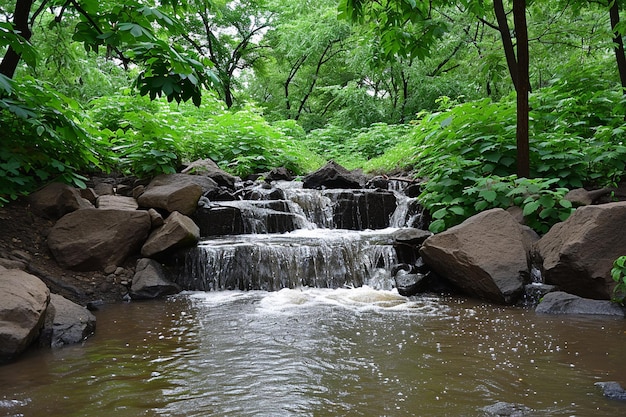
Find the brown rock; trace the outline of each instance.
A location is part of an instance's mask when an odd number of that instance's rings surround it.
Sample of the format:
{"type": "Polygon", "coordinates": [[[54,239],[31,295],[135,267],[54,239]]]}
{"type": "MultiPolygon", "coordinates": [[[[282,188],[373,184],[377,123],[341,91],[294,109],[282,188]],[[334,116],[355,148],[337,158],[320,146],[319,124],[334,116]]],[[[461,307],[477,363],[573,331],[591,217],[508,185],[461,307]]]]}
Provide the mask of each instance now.
{"type": "Polygon", "coordinates": [[[208,177],[215,181],[218,185],[233,189],[235,188],[236,177],[224,171],[211,159],[200,159],[189,164],[181,173],[186,174],[200,175],[208,177]]]}
{"type": "Polygon", "coordinates": [[[626,254],[626,235],[623,231],[626,220],[626,201],[599,205],[580,207],[564,222],[557,224],[536,243],[535,254],[542,266],[542,274],[546,283],[556,285],[566,292],[586,298],[599,299],[610,299],[615,282],[611,278],[610,271],[614,262],[618,257],[626,254]]]}
{"type": "Polygon", "coordinates": [[[134,299],[152,299],[174,294],[180,292],[180,287],[168,279],[163,268],[157,261],[147,258],[143,258],[137,261],[135,276],[134,275],[130,292],[130,296],[134,299]]]}
{"type": "Polygon", "coordinates": [[[94,333],[96,325],[96,317],[86,308],[76,304],[69,300],[57,294],[50,294],[50,303],[46,313],[46,326],[44,326],[43,332],[47,337],[39,344],[55,348],[71,344],[79,343],[83,341],[94,333]]]}
{"type": "Polygon", "coordinates": [[[0,272],[0,362],[11,359],[28,347],[33,340],[38,336],[45,317],[45,311],[48,305],[50,294],[45,284],[38,278],[20,270],[9,269],[0,272]]]}
{"type": "Polygon", "coordinates": [[[48,237],[48,245],[58,263],[65,268],[77,270],[102,270],[108,267],[120,265],[131,253],[136,253],[146,239],[150,230],[150,215],[145,211],[115,210],[88,209],[74,212],[65,216],[57,222],[51,230],[48,237]]]}
{"type": "Polygon", "coordinates": [[[173,174],[169,175],[161,175],[153,179],[143,193],[138,197],[137,201],[141,207],[152,208],[159,208],[172,212],[177,211],[186,215],[190,215],[196,210],[198,201],[203,193],[208,192],[217,188],[217,184],[212,179],[202,176],[179,174],[173,174]]]}
{"type": "Polygon", "coordinates": [[[143,257],[149,257],[158,255],[171,250],[195,245],[199,241],[200,232],[198,226],[194,223],[192,219],[177,212],[174,212],[167,218],[162,226],[152,232],[140,251],[143,257]]]}
{"type": "Polygon", "coordinates": [[[34,212],[43,217],[55,220],[61,218],[66,214],[80,209],[93,207],[89,201],[81,197],[80,192],[75,188],[63,183],[52,183],[32,194],[28,198],[34,212]]]}
{"type": "Polygon", "coordinates": [[[103,195],[97,198],[96,207],[100,209],[127,210],[138,210],[138,203],[134,198],[130,197],[119,196],[109,195],[103,195]]]}
{"type": "Polygon", "coordinates": [[[423,243],[420,252],[424,260],[435,272],[449,280],[468,294],[499,303],[511,304],[515,302],[522,293],[524,281],[529,275],[529,252],[531,244],[528,239],[528,235],[509,213],[501,209],[491,209],[472,217],[461,224],[429,238],[423,243]]]}

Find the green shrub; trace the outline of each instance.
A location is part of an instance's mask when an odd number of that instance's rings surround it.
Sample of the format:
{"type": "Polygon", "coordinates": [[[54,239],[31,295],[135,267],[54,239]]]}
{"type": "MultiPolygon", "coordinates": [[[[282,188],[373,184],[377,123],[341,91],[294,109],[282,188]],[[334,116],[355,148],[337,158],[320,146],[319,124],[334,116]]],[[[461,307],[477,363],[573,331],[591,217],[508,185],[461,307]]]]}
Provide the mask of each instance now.
{"type": "Polygon", "coordinates": [[[614,288],[613,301],[623,305],[626,298],[626,256],[620,256],[614,261],[613,266],[611,273],[612,279],[616,282],[616,286],[614,288]]]}

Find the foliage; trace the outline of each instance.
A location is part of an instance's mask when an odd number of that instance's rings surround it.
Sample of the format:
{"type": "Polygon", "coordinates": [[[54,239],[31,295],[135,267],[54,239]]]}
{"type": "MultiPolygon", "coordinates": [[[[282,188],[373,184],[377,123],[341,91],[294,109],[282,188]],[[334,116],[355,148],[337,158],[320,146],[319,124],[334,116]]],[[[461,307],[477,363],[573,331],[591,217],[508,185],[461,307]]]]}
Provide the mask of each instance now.
{"type": "Polygon", "coordinates": [[[613,266],[611,270],[611,274],[612,278],[616,283],[613,292],[613,301],[619,303],[623,305],[625,301],[626,297],[626,256],[620,256],[614,261],[613,266]]]}
{"type": "Polygon", "coordinates": [[[597,76],[599,70],[593,67],[576,73],[568,72],[554,80],[552,85],[538,91],[531,96],[531,163],[533,180],[515,179],[511,176],[515,171],[515,111],[513,97],[506,97],[497,104],[487,99],[459,104],[445,98],[440,99],[441,111],[421,114],[410,133],[393,149],[365,165],[368,170],[389,170],[398,167],[427,179],[421,199],[435,220],[430,230],[441,231],[486,208],[517,205],[523,208],[527,223],[540,232],[544,232],[552,224],[566,217],[571,208],[562,198],[567,189],[590,184],[601,186],[617,183],[623,174],[626,163],[626,150],[623,141],[626,125],[624,121],[624,97],[608,82],[597,76]]]}
{"type": "Polygon", "coordinates": [[[221,168],[241,176],[267,171],[278,166],[283,166],[299,174],[318,167],[324,162],[318,156],[306,150],[298,141],[304,134],[301,128],[291,120],[271,125],[252,107],[237,111],[224,109],[220,101],[209,93],[205,93],[205,103],[200,109],[187,105],[176,106],[161,100],[151,101],[144,97],[138,97],[122,94],[91,101],[90,118],[99,121],[93,135],[99,135],[103,141],[109,144],[113,153],[107,162],[112,169],[144,177],[175,172],[182,162],[203,158],[212,158],[221,168]]]}
{"type": "Polygon", "coordinates": [[[103,148],[80,124],[84,122],[82,111],[77,102],[53,90],[50,85],[28,78],[19,83],[7,81],[4,95],[0,95],[0,119],[3,130],[4,137],[0,144],[0,203],[4,203],[20,195],[27,194],[46,182],[54,180],[67,182],[84,188],[84,178],[78,172],[103,167],[102,160],[103,148]]]}

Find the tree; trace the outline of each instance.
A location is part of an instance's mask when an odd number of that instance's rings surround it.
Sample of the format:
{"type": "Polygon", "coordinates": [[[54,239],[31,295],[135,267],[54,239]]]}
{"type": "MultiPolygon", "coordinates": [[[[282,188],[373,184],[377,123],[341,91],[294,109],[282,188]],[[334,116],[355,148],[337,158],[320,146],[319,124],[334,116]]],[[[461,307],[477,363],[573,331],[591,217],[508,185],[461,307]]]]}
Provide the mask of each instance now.
{"type": "Polygon", "coordinates": [[[208,59],[213,65],[221,84],[219,88],[220,93],[228,108],[232,107],[235,101],[235,89],[238,85],[238,78],[242,72],[252,68],[259,68],[262,64],[264,57],[263,51],[268,47],[263,42],[265,33],[272,24],[273,14],[268,8],[264,1],[243,0],[239,1],[217,0],[191,0],[192,9],[196,12],[187,15],[185,24],[187,29],[182,35],[196,53],[208,59]]]}
{"type": "MultiPolygon", "coordinates": [[[[53,13],[53,23],[59,24],[69,15],[79,19],[74,31],[73,39],[83,43],[86,50],[98,52],[101,47],[106,48],[107,54],[118,59],[122,65],[127,66],[132,63],[141,66],[142,70],[137,77],[136,85],[142,95],[148,95],[152,98],[164,95],[170,100],[185,101],[191,99],[196,105],[200,105],[202,85],[213,85],[219,81],[205,64],[194,56],[169,43],[167,37],[183,31],[182,25],[172,16],[166,14],[163,10],[139,1],[119,1],[73,0],[53,0],[36,2],[32,0],[16,0],[13,12],[9,13],[10,21],[3,22],[0,28],[0,46],[8,47],[0,65],[0,74],[6,78],[13,78],[19,63],[22,58],[31,66],[35,64],[33,49],[29,43],[35,21],[45,13],[53,13]]],[[[178,1],[166,1],[160,3],[173,9],[181,5],[178,1]]]]}
{"type": "MultiPolygon", "coordinates": [[[[363,0],[342,0],[340,4],[340,14],[362,24],[369,24],[381,37],[381,46],[390,57],[395,55],[406,56],[422,59],[429,55],[434,44],[448,28],[442,20],[435,18],[434,7],[441,7],[454,3],[446,0],[434,1],[394,0],[373,1],[363,0]]],[[[528,99],[529,84],[528,65],[528,40],[526,18],[526,0],[513,0],[513,11],[517,44],[517,58],[513,51],[513,44],[502,0],[494,0],[493,5],[498,22],[497,26],[500,31],[510,74],[517,93],[517,172],[519,177],[528,177],[530,171],[529,164],[528,99]]],[[[485,12],[485,2],[481,0],[458,2],[468,6],[468,10],[482,17],[485,12]]]]}

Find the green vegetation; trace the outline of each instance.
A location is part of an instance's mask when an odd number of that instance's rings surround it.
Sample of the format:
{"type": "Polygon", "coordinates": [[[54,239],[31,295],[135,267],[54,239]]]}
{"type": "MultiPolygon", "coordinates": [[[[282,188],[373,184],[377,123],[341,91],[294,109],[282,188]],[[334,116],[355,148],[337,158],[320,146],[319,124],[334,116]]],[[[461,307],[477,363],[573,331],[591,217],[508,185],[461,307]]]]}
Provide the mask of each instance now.
{"type": "Polygon", "coordinates": [[[302,176],[332,159],[350,169],[362,168],[369,173],[409,175],[424,180],[421,201],[433,218],[431,231],[442,231],[483,210],[496,207],[519,206],[529,225],[540,233],[568,217],[573,208],[563,197],[569,189],[584,186],[605,186],[621,182],[626,165],[625,70],[621,67],[619,43],[626,27],[619,22],[619,2],[530,2],[526,7],[528,46],[531,50],[527,82],[530,92],[527,102],[520,102],[520,81],[512,74],[523,69],[522,56],[507,43],[521,12],[500,14],[501,1],[486,1],[334,0],[295,3],[279,0],[247,1],[52,1],[0,0],[0,121],[3,128],[0,143],[0,205],[27,194],[47,182],[59,180],[81,186],[91,172],[112,172],[145,177],[177,171],[184,163],[200,158],[212,158],[222,168],[241,177],[283,166],[302,176]],[[528,133],[520,139],[520,105],[528,104],[528,133]],[[519,178],[520,159],[528,157],[528,175],[519,178]]]}
{"type": "Polygon", "coordinates": [[[626,297],[626,256],[620,256],[614,261],[613,266],[611,270],[611,275],[613,279],[616,283],[614,290],[613,301],[624,305],[626,297]]]}

